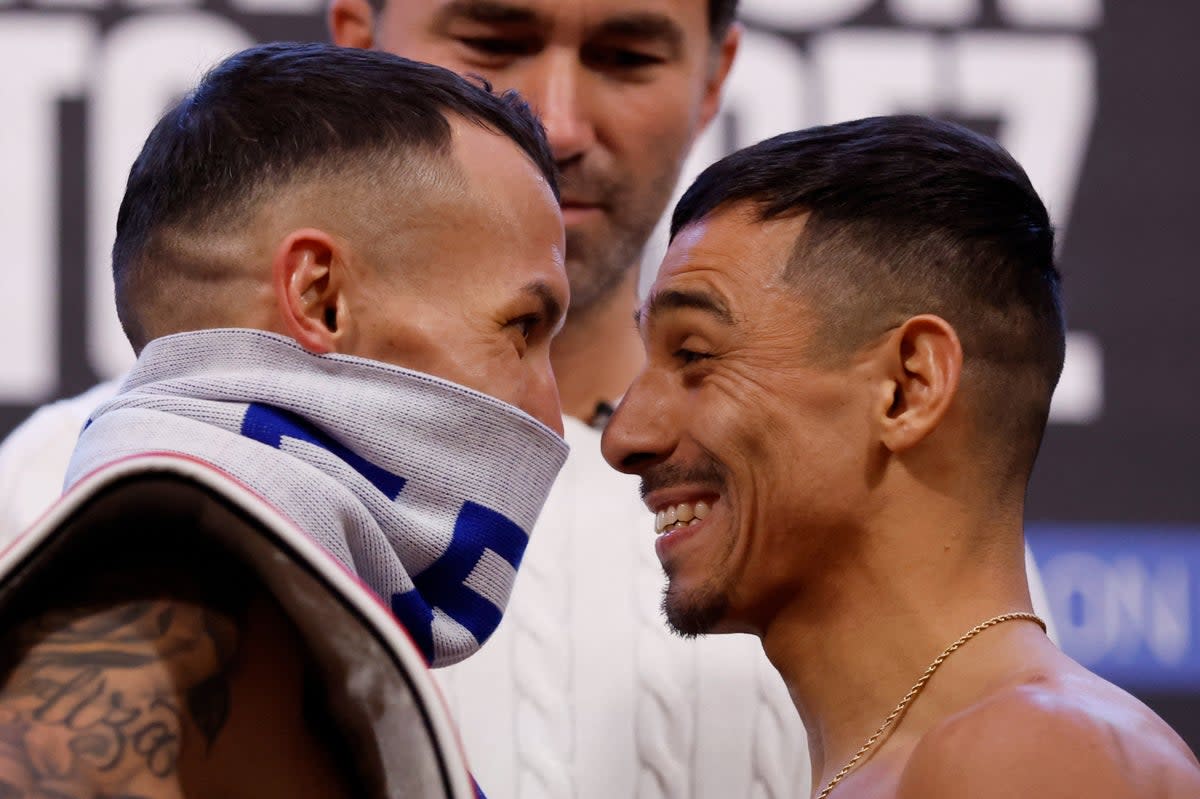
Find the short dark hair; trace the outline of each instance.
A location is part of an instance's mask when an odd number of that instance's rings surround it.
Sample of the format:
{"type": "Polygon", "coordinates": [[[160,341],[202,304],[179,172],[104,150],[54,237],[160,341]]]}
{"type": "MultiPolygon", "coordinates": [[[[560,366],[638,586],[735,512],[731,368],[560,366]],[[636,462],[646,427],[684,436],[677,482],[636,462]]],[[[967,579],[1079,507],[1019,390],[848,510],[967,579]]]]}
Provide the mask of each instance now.
{"type": "Polygon", "coordinates": [[[816,346],[839,355],[851,352],[905,319],[925,312],[939,315],[953,325],[963,344],[965,374],[975,374],[980,410],[1001,434],[1021,439],[1012,467],[1031,468],[1045,427],[1051,395],[1061,373],[1065,344],[1060,275],[1055,265],[1053,229],[1047,211],[1023,169],[999,144],[962,126],[916,115],[871,118],[780,135],[728,156],[705,170],[683,196],[673,213],[670,236],[722,208],[736,204],[749,204],[760,221],[809,214],[786,269],[788,279],[811,295],[824,328],[816,346]]]}
{"type": "Polygon", "coordinates": [[[452,143],[449,115],[456,115],[512,140],[531,159],[558,197],[556,165],[539,120],[514,91],[495,96],[483,80],[479,86],[446,69],[408,60],[388,53],[316,44],[274,43],[236,53],[210,71],[192,91],[163,115],[148,137],[131,170],[119,212],[112,261],[120,319],[136,350],[148,338],[139,317],[138,298],[157,276],[145,264],[158,236],[166,231],[201,232],[240,218],[268,193],[301,177],[374,167],[449,154],[452,143]]]}
{"type": "Polygon", "coordinates": [[[710,35],[715,41],[723,36],[735,19],[739,0],[708,0],[708,18],[710,35]]]}

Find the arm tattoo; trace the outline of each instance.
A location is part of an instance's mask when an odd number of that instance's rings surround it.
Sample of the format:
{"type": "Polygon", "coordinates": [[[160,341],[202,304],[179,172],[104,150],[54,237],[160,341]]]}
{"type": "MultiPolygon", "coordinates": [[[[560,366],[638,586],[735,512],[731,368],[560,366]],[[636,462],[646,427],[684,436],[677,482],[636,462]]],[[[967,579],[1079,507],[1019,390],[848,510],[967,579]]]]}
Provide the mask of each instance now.
{"type": "Polygon", "coordinates": [[[188,709],[210,748],[228,718],[230,701],[228,678],[229,665],[236,653],[237,641],[236,629],[224,618],[207,612],[203,617],[206,634],[212,642],[219,667],[209,676],[199,682],[187,691],[187,703],[188,709]]]}
{"type": "Polygon", "coordinates": [[[228,673],[238,645],[236,621],[195,603],[171,600],[139,600],[107,604],[102,610],[89,609],[48,613],[16,631],[1,645],[24,653],[5,677],[0,694],[0,799],[25,797],[40,799],[181,797],[177,773],[182,739],[190,726],[199,731],[210,748],[224,725],[229,709],[228,673]]]}

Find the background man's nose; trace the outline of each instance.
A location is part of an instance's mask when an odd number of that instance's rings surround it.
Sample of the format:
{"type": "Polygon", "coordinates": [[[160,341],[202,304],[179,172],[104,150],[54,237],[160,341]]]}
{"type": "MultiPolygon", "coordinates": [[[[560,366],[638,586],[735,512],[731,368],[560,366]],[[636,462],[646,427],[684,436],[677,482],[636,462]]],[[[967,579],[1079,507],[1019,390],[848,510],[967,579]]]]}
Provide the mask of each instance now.
{"type": "Polygon", "coordinates": [[[556,161],[563,165],[581,156],[595,142],[595,133],[583,83],[589,79],[573,54],[547,51],[530,71],[526,85],[517,87],[538,113],[546,129],[547,138],[556,161]]]}

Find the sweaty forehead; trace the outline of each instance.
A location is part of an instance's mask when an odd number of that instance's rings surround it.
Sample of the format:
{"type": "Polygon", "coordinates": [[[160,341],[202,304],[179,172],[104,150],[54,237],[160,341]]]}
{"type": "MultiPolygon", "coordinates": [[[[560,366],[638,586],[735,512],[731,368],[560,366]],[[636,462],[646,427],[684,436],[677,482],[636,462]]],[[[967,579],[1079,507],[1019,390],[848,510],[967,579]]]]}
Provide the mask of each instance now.
{"type": "Polygon", "coordinates": [[[784,276],[797,237],[803,229],[803,218],[794,218],[760,222],[751,209],[734,207],[722,210],[683,228],[671,243],[645,304],[635,317],[639,325],[665,313],[687,308],[705,311],[724,324],[733,324],[739,319],[755,316],[765,306],[773,304],[787,288],[784,276]]]}
{"type": "Polygon", "coordinates": [[[547,211],[554,217],[554,225],[562,226],[557,201],[549,183],[528,155],[511,139],[455,115],[451,120],[453,144],[453,160],[463,179],[464,196],[491,208],[493,213],[505,218],[512,217],[513,224],[517,224],[520,217],[530,212],[543,217],[547,211]]]}
{"type": "Polygon", "coordinates": [[[508,138],[455,115],[450,117],[453,144],[442,165],[439,157],[422,160],[429,176],[404,171],[393,176],[377,174],[367,183],[378,184],[367,197],[374,202],[346,202],[342,213],[356,218],[354,242],[388,273],[402,278],[413,291],[473,288],[496,294],[506,285],[522,285],[535,280],[548,281],[565,294],[566,282],[563,271],[564,235],[560,209],[548,182],[523,150],[508,138]]]}
{"type": "Polygon", "coordinates": [[[707,280],[722,284],[734,284],[750,289],[777,285],[790,261],[798,238],[803,232],[807,215],[759,221],[753,208],[743,204],[721,209],[679,231],[669,247],[658,273],[656,284],[684,280],[707,280]]]}
{"type": "Polygon", "coordinates": [[[549,267],[554,271],[562,270],[565,235],[559,205],[547,180],[524,151],[511,140],[466,120],[453,119],[454,158],[463,172],[465,188],[455,207],[445,211],[443,222],[450,230],[456,246],[474,246],[479,254],[498,268],[502,265],[526,264],[521,269],[549,267]],[[547,256],[545,246],[554,252],[547,256]]]}

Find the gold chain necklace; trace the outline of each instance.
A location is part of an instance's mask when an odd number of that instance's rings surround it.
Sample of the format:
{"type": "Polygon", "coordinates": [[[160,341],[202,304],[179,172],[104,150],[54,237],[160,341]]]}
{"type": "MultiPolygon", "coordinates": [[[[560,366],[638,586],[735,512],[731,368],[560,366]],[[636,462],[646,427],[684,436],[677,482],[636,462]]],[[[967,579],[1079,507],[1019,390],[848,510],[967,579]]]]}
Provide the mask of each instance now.
{"type": "Polygon", "coordinates": [[[922,690],[934,673],[947,658],[967,642],[988,628],[1011,620],[1028,620],[1037,623],[1045,632],[1047,628],[1045,622],[1035,614],[1026,612],[1012,612],[996,616],[978,624],[946,648],[929,666],[896,707],[881,724],[877,731],[868,738],[858,751],[830,781],[816,799],[826,799],[830,793],[872,747],[922,690]]]}

